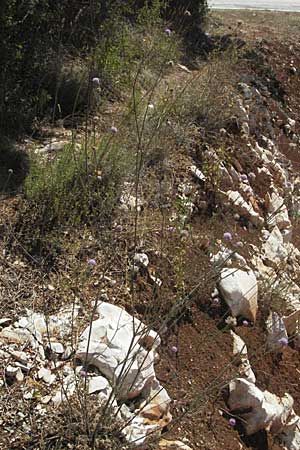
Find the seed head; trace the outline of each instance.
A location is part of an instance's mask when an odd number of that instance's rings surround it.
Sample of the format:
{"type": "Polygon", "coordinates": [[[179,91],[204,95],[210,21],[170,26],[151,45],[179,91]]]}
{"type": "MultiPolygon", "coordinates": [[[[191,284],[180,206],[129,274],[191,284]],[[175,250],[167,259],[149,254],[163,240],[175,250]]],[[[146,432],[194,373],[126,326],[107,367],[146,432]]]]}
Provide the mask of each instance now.
{"type": "Polygon", "coordinates": [[[97,87],[100,86],[100,79],[98,77],[94,77],[92,80],[93,86],[97,87]]]}

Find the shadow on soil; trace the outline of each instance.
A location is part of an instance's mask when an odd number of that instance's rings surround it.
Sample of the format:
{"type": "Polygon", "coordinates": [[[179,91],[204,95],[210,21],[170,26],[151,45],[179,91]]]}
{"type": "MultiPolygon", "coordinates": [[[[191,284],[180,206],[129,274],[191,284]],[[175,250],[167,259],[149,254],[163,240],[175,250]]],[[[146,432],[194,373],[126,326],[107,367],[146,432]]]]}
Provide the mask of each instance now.
{"type": "Polygon", "coordinates": [[[29,161],[28,157],[26,153],[17,148],[14,143],[6,138],[0,137],[0,194],[13,194],[23,183],[27,174],[29,166],[29,161]]]}

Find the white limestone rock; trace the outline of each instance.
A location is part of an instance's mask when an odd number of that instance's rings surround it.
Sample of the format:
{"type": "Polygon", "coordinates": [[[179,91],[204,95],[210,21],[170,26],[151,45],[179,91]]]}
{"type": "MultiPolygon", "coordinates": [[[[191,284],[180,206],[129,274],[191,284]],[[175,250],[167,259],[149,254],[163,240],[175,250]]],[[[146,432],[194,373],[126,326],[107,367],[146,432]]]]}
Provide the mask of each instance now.
{"type": "Polygon", "coordinates": [[[267,391],[262,391],[252,383],[241,377],[230,382],[229,387],[230,393],[228,403],[229,407],[232,412],[238,410],[243,422],[247,436],[253,434],[261,430],[267,430],[274,434],[279,434],[284,428],[287,423],[293,407],[293,398],[287,393],[281,398],[267,391]]]}
{"type": "Polygon", "coordinates": [[[257,306],[258,287],[256,277],[253,271],[251,270],[246,271],[238,269],[230,269],[226,268],[221,270],[220,276],[220,280],[218,283],[218,287],[224,299],[228,305],[234,317],[241,316],[254,322],[256,319],[258,304],[257,306]]]}
{"type": "Polygon", "coordinates": [[[171,400],[167,392],[159,383],[156,378],[144,391],[142,395],[146,400],[140,405],[140,415],[151,420],[158,420],[162,418],[166,415],[170,418],[169,412],[171,400]]]}
{"type": "Polygon", "coordinates": [[[210,255],[210,259],[212,263],[216,268],[227,267],[243,268],[247,268],[247,263],[244,257],[243,257],[239,254],[223,246],[221,246],[220,250],[214,255],[210,255]]]}
{"type": "Polygon", "coordinates": [[[240,377],[246,378],[250,382],[255,384],[256,380],[255,374],[252,369],[248,358],[247,347],[245,343],[237,334],[230,330],[231,335],[233,338],[233,353],[235,365],[238,367],[240,377]]]}
{"type": "Polygon", "coordinates": [[[50,341],[47,345],[45,351],[46,349],[46,353],[48,354],[51,359],[55,359],[55,356],[59,355],[63,355],[65,350],[64,351],[64,347],[61,343],[57,342],[50,341]]]}
{"type": "Polygon", "coordinates": [[[182,442],[177,440],[175,441],[170,441],[163,439],[158,443],[158,449],[163,450],[193,450],[189,446],[182,442]]]}
{"type": "Polygon", "coordinates": [[[134,256],[134,263],[140,266],[147,267],[149,264],[149,259],[147,255],[148,254],[142,253],[136,253],[134,256]]]}
{"type": "Polygon", "coordinates": [[[42,343],[42,338],[44,334],[49,333],[55,333],[62,337],[71,332],[72,323],[76,318],[78,314],[79,310],[79,304],[74,306],[66,307],[56,314],[47,317],[43,314],[39,313],[29,310],[26,311],[27,315],[19,319],[18,324],[23,326],[23,331],[27,330],[32,334],[39,343],[42,343]]]}
{"type": "Polygon", "coordinates": [[[14,343],[19,344],[24,344],[28,342],[30,342],[31,336],[30,332],[24,329],[12,328],[14,327],[10,326],[5,328],[0,332],[0,342],[14,343]]]}
{"type": "Polygon", "coordinates": [[[288,339],[288,336],[284,322],[284,320],[275,312],[271,311],[267,320],[266,325],[268,334],[267,341],[268,348],[273,351],[280,350],[283,348],[279,341],[280,339],[284,338],[288,339]]]}
{"type": "Polygon", "coordinates": [[[5,369],[5,373],[6,377],[12,379],[12,380],[17,382],[20,383],[24,380],[24,376],[22,372],[21,368],[10,365],[8,365],[5,369]]]}
{"type": "Polygon", "coordinates": [[[265,205],[268,212],[267,219],[268,226],[272,229],[273,227],[277,226],[280,230],[291,227],[291,223],[288,214],[287,208],[282,197],[280,197],[277,193],[273,192],[271,195],[267,192],[265,199],[265,205]]]}
{"type": "Polygon", "coordinates": [[[96,393],[102,391],[106,391],[110,389],[111,390],[108,380],[102,376],[97,376],[91,378],[88,383],[88,393],[91,394],[96,393]]]}
{"type": "Polygon", "coordinates": [[[38,372],[38,378],[43,380],[46,383],[50,385],[54,382],[56,378],[55,374],[52,374],[51,370],[50,370],[46,368],[40,368],[38,372]]]}
{"type": "Polygon", "coordinates": [[[67,376],[63,378],[62,386],[58,389],[52,397],[51,399],[55,406],[57,406],[68,399],[69,398],[73,395],[76,389],[76,375],[72,372],[70,371],[67,376]]]}
{"type": "Polygon", "coordinates": [[[116,395],[120,398],[133,398],[140,394],[147,385],[153,381],[155,377],[154,366],[154,351],[160,342],[160,338],[155,332],[148,330],[144,324],[131,316],[124,310],[114,305],[104,302],[96,309],[100,317],[92,323],[91,328],[87,327],[80,337],[76,356],[83,361],[87,360],[88,363],[95,366],[107,377],[110,382],[116,389],[116,395]],[[147,345],[148,350],[144,349],[147,345]]]}
{"type": "Polygon", "coordinates": [[[242,216],[246,217],[253,225],[257,226],[263,226],[264,220],[254,209],[252,205],[247,202],[238,191],[228,190],[226,194],[227,199],[230,201],[233,208],[233,211],[237,213],[242,216]]]}
{"type": "Polygon", "coordinates": [[[148,420],[142,417],[138,416],[133,416],[133,417],[128,425],[122,429],[122,433],[125,437],[128,442],[131,443],[134,447],[138,447],[146,442],[146,440],[150,434],[151,439],[159,436],[161,428],[160,423],[152,423],[148,420]]]}
{"type": "Polygon", "coordinates": [[[263,243],[262,248],[263,259],[266,264],[271,267],[275,268],[281,263],[286,260],[288,256],[288,252],[285,246],[284,247],[283,237],[278,227],[275,226],[267,240],[263,243]]]}
{"type": "Polygon", "coordinates": [[[195,165],[192,165],[190,168],[191,173],[199,180],[203,182],[207,181],[205,176],[201,171],[202,170],[198,169],[195,165]]]}
{"type": "MultiPolygon", "coordinates": [[[[299,341],[300,337],[300,306],[298,305],[296,310],[290,314],[288,315],[283,316],[283,321],[288,335],[295,338],[295,340],[299,341]]],[[[299,303],[299,300],[296,302],[299,303]]]]}
{"type": "Polygon", "coordinates": [[[289,420],[281,434],[278,436],[280,440],[284,445],[286,450],[299,450],[300,448],[300,417],[295,414],[293,410],[292,412],[289,419],[289,420]]]}

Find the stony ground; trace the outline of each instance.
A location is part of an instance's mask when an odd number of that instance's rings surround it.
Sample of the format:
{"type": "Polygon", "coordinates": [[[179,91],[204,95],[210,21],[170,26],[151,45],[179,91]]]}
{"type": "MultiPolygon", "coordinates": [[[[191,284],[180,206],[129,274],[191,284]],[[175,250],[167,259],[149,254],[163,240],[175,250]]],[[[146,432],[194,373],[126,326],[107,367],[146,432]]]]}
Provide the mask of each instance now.
{"type": "MultiPolygon", "coordinates": [[[[268,335],[266,321],[271,310],[286,317],[286,292],[267,287],[262,274],[266,268],[273,270],[270,280],[279,279],[285,274],[298,285],[300,270],[297,249],[300,243],[299,197],[300,129],[300,21],[297,15],[227,11],[213,13],[209,33],[220,36],[226,53],[232,47],[243,49],[238,59],[236,78],[240,101],[236,115],[211,136],[201,125],[189,132],[184,143],[174,134],[168,159],[166,183],[171,203],[179,206],[163,210],[156,207],[156,191],[163,182],[151,166],[144,174],[143,198],[146,203],[139,217],[139,251],[149,256],[149,266],[138,269],[132,290],[130,266],[135,250],[135,216],[118,210],[113,224],[103,230],[80,229],[68,234],[62,245],[56,235],[57,253],[51,247],[46,255],[46,265],[39,262],[45,255],[29,254],[27,245],[31,238],[20,194],[4,195],[0,203],[1,231],[0,275],[0,334],[2,366],[0,436],[0,449],[59,448],[89,448],[75,436],[81,431],[65,432],[66,425],[61,426],[66,410],[56,409],[51,399],[61,380],[58,369],[25,345],[15,345],[7,356],[7,342],[2,339],[9,326],[25,315],[27,309],[54,315],[70,304],[80,306],[76,328],[64,338],[64,350],[73,343],[88,325],[94,301],[99,298],[124,308],[159,332],[162,340],[155,364],[156,377],[172,399],[170,410],[174,420],[165,419],[164,438],[180,440],[193,449],[238,449],[277,450],[285,448],[274,435],[264,429],[246,437],[242,413],[230,411],[228,400],[228,382],[237,374],[238,368],[233,363],[233,341],[230,328],[247,344],[249,361],[256,378],[256,387],[282,397],[286,392],[293,396],[295,413],[300,415],[300,352],[296,333],[289,333],[289,345],[271,352],[267,345],[268,335]],[[219,295],[220,302],[214,302],[211,295],[220,280],[210,258],[225,246],[238,253],[255,272],[258,280],[258,309],[255,321],[241,313],[236,323],[225,321],[233,314],[224,295],[219,295]],[[276,191],[286,206],[287,218],[273,214],[282,236],[292,231],[291,242],[295,247],[277,246],[269,256],[264,253],[264,245],[269,236],[263,235],[262,228],[272,231],[266,194],[276,191]],[[32,365],[29,371],[23,367],[19,381],[7,373],[7,366],[15,366],[16,355],[10,352],[23,351],[32,365]],[[236,207],[224,193],[231,189],[241,193],[244,202],[252,206],[247,210],[236,207]],[[191,293],[183,311],[175,310],[162,329],[162,318],[171,311],[179,297],[191,293]],[[43,365],[57,376],[54,384],[44,380],[37,372],[43,365]],[[208,175],[206,181],[200,180],[190,168],[194,165],[208,175]],[[178,226],[182,214],[187,214],[184,228],[178,226]],[[225,171],[218,173],[221,157],[225,171]],[[96,265],[87,267],[87,261],[95,259],[96,265]],[[230,241],[224,242],[225,233],[231,233],[230,241]],[[188,213],[188,201],[193,204],[192,213],[188,213]],[[262,265],[252,258],[262,256],[262,265]],[[163,282],[161,286],[157,283],[156,276],[163,282]]],[[[198,77],[202,70],[201,64],[197,71],[175,66],[167,82],[175,89],[198,77]]],[[[126,448],[126,442],[109,439],[100,443],[98,448],[126,448]]],[[[49,131],[53,139],[64,140],[69,131],[58,129],[49,131]]],[[[43,147],[49,140],[44,134],[36,144],[43,147]]],[[[75,400],[70,420],[73,427],[78,418],[74,415],[75,400]]],[[[22,146],[28,150],[33,146],[30,140],[22,146]]],[[[59,236],[71,231],[62,229],[59,236]]],[[[298,299],[300,295],[297,290],[293,297],[298,299]]],[[[59,333],[53,335],[59,341],[59,333]]]]}

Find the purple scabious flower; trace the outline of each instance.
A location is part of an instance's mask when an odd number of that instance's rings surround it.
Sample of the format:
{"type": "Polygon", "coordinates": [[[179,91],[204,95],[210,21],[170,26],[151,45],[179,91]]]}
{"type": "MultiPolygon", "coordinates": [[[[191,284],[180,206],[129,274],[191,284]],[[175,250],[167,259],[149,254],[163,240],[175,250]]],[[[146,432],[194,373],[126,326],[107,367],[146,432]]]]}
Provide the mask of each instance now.
{"type": "Polygon", "coordinates": [[[117,226],[116,224],[115,231],[118,232],[122,232],[123,230],[123,229],[122,225],[118,224],[117,226]]]}
{"type": "Polygon", "coordinates": [[[241,180],[244,181],[248,181],[248,178],[246,174],[242,174],[241,176],[241,180]]]}
{"type": "Polygon", "coordinates": [[[232,428],[233,427],[236,425],[236,419],[234,418],[230,418],[229,420],[229,424],[232,428]]]}
{"type": "Polygon", "coordinates": [[[169,28],[166,28],[164,31],[167,36],[170,36],[172,32],[171,31],[169,28]]]}
{"type": "Polygon", "coordinates": [[[81,370],[79,373],[82,378],[86,378],[87,376],[87,372],[85,370],[81,370]]]}
{"type": "Polygon", "coordinates": [[[113,125],[110,129],[111,133],[116,134],[118,131],[118,129],[114,126],[113,125]]]}
{"type": "Polygon", "coordinates": [[[242,324],[244,324],[242,325],[246,327],[249,326],[249,322],[247,320],[243,320],[242,324]]]}
{"type": "Polygon", "coordinates": [[[176,230],[176,228],[172,226],[169,226],[169,228],[168,226],[166,230],[170,233],[174,233],[176,230]]]}
{"type": "Polygon", "coordinates": [[[213,300],[213,304],[216,306],[218,306],[220,303],[220,299],[217,297],[216,296],[213,300]]]}
{"type": "Polygon", "coordinates": [[[229,232],[225,232],[223,236],[224,240],[227,241],[231,241],[232,239],[232,234],[229,232]]]}
{"type": "Polygon", "coordinates": [[[278,343],[283,346],[287,346],[288,344],[288,339],[284,337],[280,338],[280,340],[279,338],[278,343]]]}
{"type": "Polygon", "coordinates": [[[89,259],[87,263],[89,267],[94,267],[96,264],[96,260],[94,259],[89,259]]]}
{"type": "Polygon", "coordinates": [[[176,346],[172,346],[171,348],[171,352],[175,354],[178,352],[178,348],[176,346]]]}

